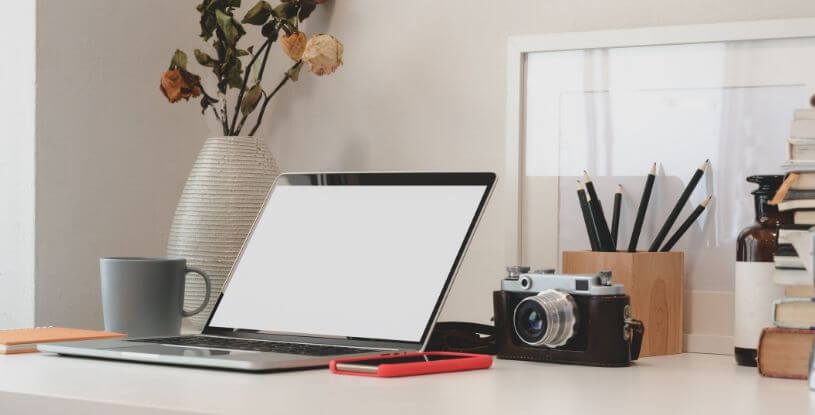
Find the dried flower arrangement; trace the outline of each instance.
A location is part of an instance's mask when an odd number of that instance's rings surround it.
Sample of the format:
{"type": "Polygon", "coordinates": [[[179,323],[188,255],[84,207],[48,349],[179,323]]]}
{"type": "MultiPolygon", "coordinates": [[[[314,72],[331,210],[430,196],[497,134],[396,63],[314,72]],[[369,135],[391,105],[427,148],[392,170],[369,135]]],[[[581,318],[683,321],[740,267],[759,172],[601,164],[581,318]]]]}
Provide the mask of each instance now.
{"type": "Polygon", "coordinates": [[[172,57],[168,70],[161,76],[160,89],[171,103],[201,96],[202,115],[210,108],[226,136],[240,135],[249,116],[259,107],[259,111],[249,135],[254,135],[261,124],[267,105],[272,98],[289,80],[297,81],[302,66],[307,63],[309,71],[319,76],[331,74],[342,64],[343,45],[331,35],[319,34],[309,37],[298,29],[299,24],[310,16],[317,6],[327,0],[283,0],[276,8],[262,0],[249,9],[239,24],[234,15],[235,11],[241,4],[241,0],[203,0],[196,8],[200,14],[201,37],[207,42],[214,37],[212,45],[215,52],[214,56],[198,49],[194,49],[194,57],[200,65],[211,68],[217,80],[217,92],[214,97],[205,91],[200,77],[187,69],[187,54],[177,49],[172,57]],[[268,93],[261,84],[272,45],[279,40],[282,52],[295,62],[285,73],[276,86],[268,93]],[[238,43],[246,33],[242,24],[254,25],[260,28],[263,39],[260,47],[239,48],[238,43]],[[228,89],[238,89],[237,97],[230,117],[227,93],[228,89]],[[249,59],[248,63],[244,66],[241,58],[249,59]]]}

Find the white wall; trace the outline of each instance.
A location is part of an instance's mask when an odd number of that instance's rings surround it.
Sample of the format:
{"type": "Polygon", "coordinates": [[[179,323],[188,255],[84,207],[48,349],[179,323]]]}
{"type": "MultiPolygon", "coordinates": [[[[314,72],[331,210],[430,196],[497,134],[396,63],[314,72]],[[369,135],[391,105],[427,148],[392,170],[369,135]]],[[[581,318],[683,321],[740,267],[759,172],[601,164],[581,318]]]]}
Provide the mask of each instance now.
{"type": "Polygon", "coordinates": [[[4,14],[14,18],[7,18],[0,27],[0,37],[5,38],[5,62],[0,67],[0,96],[4,97],[0,103],[0,123],[5,127],[0,139],[0,212],[0,328],[31,326],[34,322],[34,270],[35,192],[35,121],[35,3],[23,1],[4,4],[4,14]]]}
{"type": "Polygon", "coordinates": [[[208,131],[196,103],[169,104],[159,90],[159,80],[176,47],[185,49],[192,60],[192,48],[197,46],[199,30],[194,1],[126,0],[38,0],[37,175],[37,324],[55,324],[84,327],[101,327],[98,257],[108,255],[161,255],[165,252],[167,236],[175,205],[187,174],[208,131]]]}
{"type": "MultiPolygon", "coordinates": [[[[263,131],[285,170],[385,169],[390,170],[491,170],[502,174],[504,165],[505,46],[508,35],[710,22],[815,16],[815,4],[810,0],[615,0],[434,1],[335,0],[316,12],[306,25],[306,30],[333,33],[345,43],[345,66],[335,75],[321,79],[304,73],[299,83],[287,86],[269,109],[273,112],[263,131]]],[[[174,48],[181,45],[189,52],[198,43],[195,1],[127,0],[39,0],[37,210],[37,323],[99,326],[97,256],[115,254],[162,254],[174,205],[206,130],[194,105],[166,104],[158,91],[158,78],[174,48]]],[[[489,292],[496,288],[504,266],[504,235],[506,208],[497,196],[488,208],[442,318],[487,321],[492,314],[489,292]]],[[[289,62],[279,54],[274,57],[277,73],[289,62]]],[[[279,79],[270,73],[266,78],[269,84],[279,79]]]]}
{"type": "MultiPolygon", "coordinates": [[[[502,173],[504,169],[505,85],[506,42],[509,35],[780,18],[815,16],[815,3],[809,0],[785,0],[769,2],[758,0],[636,0],[596,1],[588,0],[444,1],[424,0],[408,1],[347,0],[334,2],[307,24],[307,31],[323,31],[334,34],[345,43],[345,66],[331,78],[302,77],[302,84],[289,88],[279,98],[273,123],[263,131],[286,170],[392,169],[489,170],[502,173]]],[[[489,320],[492,314],[490,293],[504,274],[504,233],[507,208],[499,196],[492,200],[441,318],[489,320]]],[[[556,266],[557,257],[549,256],[546,263],[536,266],[556,266]]]]}

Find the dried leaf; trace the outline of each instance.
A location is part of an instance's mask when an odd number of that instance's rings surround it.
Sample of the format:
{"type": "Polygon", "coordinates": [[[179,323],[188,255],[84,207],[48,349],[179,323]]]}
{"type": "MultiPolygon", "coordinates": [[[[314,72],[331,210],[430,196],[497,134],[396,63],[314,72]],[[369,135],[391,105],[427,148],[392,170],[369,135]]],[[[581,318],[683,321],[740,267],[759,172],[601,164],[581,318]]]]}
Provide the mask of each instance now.
{"type": "Polygon", "coordinates": [[[240,107],[241,113],[246,116],[250,114],[256,107],[260,100],[263,94],[262,88],[260,84],[256,84],[248,90],[244,96],[243,100],[240,107]]]}
{"type": "Polygon", "coordinates": [[[296,82],[298,80],[300,71],[303,65],[303,61],[301,61],[287,71],[287,75],[291,80],[296,82]]]}
{"type": "Polygon", "coordinates": [[[207,96],[209,95],[204,94],[200,100],[200,104],[202,108],[202,114],[205,114],[204,113],[209,106],[214,104],[218,102],[218,100],[214,98],[207,96]]]}
{"type": "Polygon", "coordinates": [[[245,32],[241,25],[230,15],[217,9],[215,13],[218,26],[223,33],[226,41],[233,45],[235,45],[240,38],[245,34],[245,32]]]}
{"type": "Polygon", "coordinates": [[[266,23],[271,15],[273,10],[271,5],[268,2],[261,0],[250,9],[241,21],[241,23],[246,23],[254,25],[262,25],[266,23]]]}
{"type": "Polygon", "coordinates": [[[279,31],[279,28],[275,21],[272,21],[267,23],[262,27],[261,32],[263,36],[269,39],[273,42],[277,40],[279,31]]]}
{"type": "Polygon", "coordinates": [[[176,68],[180,68],[186,70],[187,62],[187,54],[182,51],[177,49],[174,54],[171,60],[170,69],[176,68]]]}
{"type": "Polygon", "coordinates": [[[200,36],[205,40],[209,40],[211,37],[217,25],[214,12],[215,8],[218,4],[218,0],[204,0],[195,8],[201,13],[200,22],[201,32],[200,36]]]}
{"type": "Polygon", "coordinates": [[[310,15],[316,8],[316,3],[302,2],[301,5],[298,15],[299,20],[302,21],[307,19],[310,15]]]}
{"type": "Polygon", "coordinates": [[[200,65],[210,67],[214,67],[218,62],[215,60],[206,53],[198,49],[194,49],[194,55],[197,61],[200,65]]]}

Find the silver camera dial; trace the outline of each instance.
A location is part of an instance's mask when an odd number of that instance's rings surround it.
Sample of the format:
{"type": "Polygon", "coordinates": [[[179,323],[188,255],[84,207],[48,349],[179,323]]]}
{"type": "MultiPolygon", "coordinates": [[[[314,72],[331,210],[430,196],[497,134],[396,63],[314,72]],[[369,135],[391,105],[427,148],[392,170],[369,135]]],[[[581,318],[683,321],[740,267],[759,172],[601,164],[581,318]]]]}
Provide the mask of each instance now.
{"type": "Polygon", "coordinates": [[[526,273],[530,271],[530,266],[515,265],[506,267],[508,274],[508,279],[516,279],[522,274],[526,273]]]}
{"type": "MultiPolygon", "coordinates": [[[[570,294],[556,289],[546,289],[535,295],[527,297],[520,301],[515,308],[513,315],[513,324],[516,335],[525,343],[532,346],[544,346],[552,348],[563,346],[575,335],[577,320],[577,305],[570,294]]],[[[522,276],[519,282],[523,287],[522,279],[526,276],[522,276]]]]}

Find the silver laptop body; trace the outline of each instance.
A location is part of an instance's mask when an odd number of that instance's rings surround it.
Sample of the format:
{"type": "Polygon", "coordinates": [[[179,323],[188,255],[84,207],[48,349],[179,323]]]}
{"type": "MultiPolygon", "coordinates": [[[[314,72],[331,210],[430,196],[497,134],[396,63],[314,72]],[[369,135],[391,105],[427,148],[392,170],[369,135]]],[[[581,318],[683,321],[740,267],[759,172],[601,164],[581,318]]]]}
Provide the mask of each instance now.
{"type": "Polygon", "coordinates": [[[280,175],[271,189],[240,252],[207,323],[200,335],[120,340],[103,340],[40,344],[38,350],[72,356],[251,371],[272,371],[326,366],[331,360],[346,356],[393,354],[423,351],[496,181],[495,173],[292,173],[280,175]],[[313,260],[315,264],[336,272],[307,272],[313,266],[304,262],[301,272],[290,272],[298,256],[313,260]],[[393,273],[403,268],[428,277],[391,279],[393,273]],[[359,264],[376,263],[372,258],[390,265],[374,272],[359,264]],[[395,223],[399,234],[391,235],[381,229],[395,223]],[[295,226],[288,241],[283,241],[287,226],[295,226]],[[329,216],[348,208],[341,220],[329,216]],[[310,224],[323,222],[321,227],[312,230],[310,224]],[[312,235],[297,245],[300,235],[312,235]],[[432,263],[435,268],[420,272],[432,263]],[[424,246],[440,244],[435,250],[424,246]]]}

